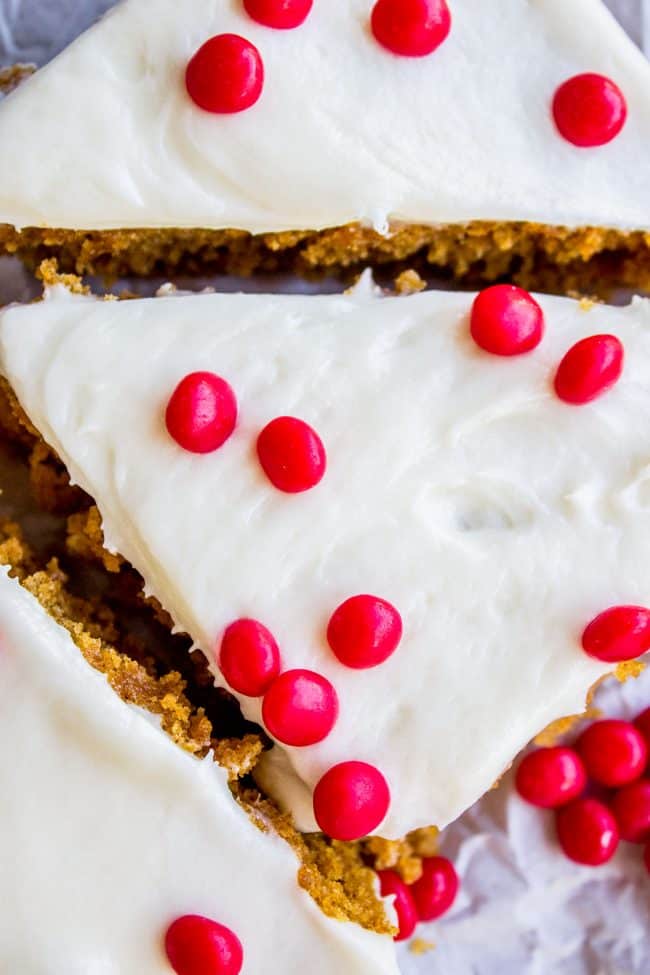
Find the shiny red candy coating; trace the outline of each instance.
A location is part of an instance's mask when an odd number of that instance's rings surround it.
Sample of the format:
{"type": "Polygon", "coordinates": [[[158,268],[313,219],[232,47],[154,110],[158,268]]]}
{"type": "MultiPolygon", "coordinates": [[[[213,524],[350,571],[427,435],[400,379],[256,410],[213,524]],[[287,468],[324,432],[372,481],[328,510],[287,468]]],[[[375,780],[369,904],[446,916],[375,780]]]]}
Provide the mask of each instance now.
{"type": "Polygon", "coordinates": [[[451,31],[451,16],[449,8],[445,0],[378,0],[372,12],[371,23],[373,34],[380,44],[395,54],[408,57],[423,57],[431,54],[445,41],[451,31]]]}
{"type": "Polygon", "coordinates": [[[641,732],[630,723],[620,720],[608,719],[595,722],[583,731],[576,742],[574,747],[582,759],[588,775],[597,783],[609,787],[618,787],[634,781],[642,775],[647,762],[647,748],[641,732]]]}
{"type": "Polygon", "coordinates": [[[221,644],[219,658],[219,667],[230,687],[237,692],[252,697],[259,697],[264,695],[279,673],[281,664],[279,648],[273,636],[267,628],[254,619],[240,619],[231,624],[225,631],[221,644]]]}
{"type": "Polygon", "coordinates": [[[230,929],[211,920],[197,915],[188,915],[175,920],[167,931],[165,939],[165,948],[168,959],[176,975],[239,975],[243,965],[243,952],[241,942],[230,929]]]}
{"type": "Polygon", "coordinates": [[[553,114],[557,128],[563,137],[572,144],[582,148],[602,146],[612,141],[623,129],[627,116],[627,105],[623,93],[611,79],[598,74],[586,73],[567,80],[556,92],[553,103],[553,114]]]}
{"type": "Polygon", "coordinates": [[[354,669],[366,669],[378,666],[387,660],[395,651],[402,637],[402,621],[398,610],[384,599],[369,595],[357,595],[347,600],[339,606],[330,619],[327,631],[327,639],[334,654],[344,665],[354,669]]]}
{"type": "Polygon", "coordinates": [[[327,737],[336,723],[339,710],[338,697],[332,684],[324,677],[308,670],[293,670],[282,673],[271,685],[264,697],[262,712],[264,724],[273,737],[284,744],[299,747],[314,745],[327,737]]]}
{"type": "Polygon", "coordinates": [[[309,425],[299,419],[285,416],[277,418],[269,423],[259,435],[257,445],[258,458],[263,469],[272,484],[278,489],[286,493],[300,493],[315,487],[322,479],[326,470],[326,452],[320,437],[309,425]]]}
{"type": "Polygon", "coordinates": [[[380,892],[382,897],[394,896],[393,906],[397,915],[398,933],[393,939],[397,942],[404,941],[411,937],[415,930],[418,920],[417,911],[409,888],[399,875],[395,872],[390,870],[377,871],[380,884],[380,892]]]}
{"type": "Polygon", "coordinates": [[[619,830],[612,812],[601,802],[592,798],[580,798],[557,810],[556,817],[557,834],[561,846],[566,856],[573,861],[584,865],[597,866],[609,861],[616,851],[619,841],[619,830]]]}
{"type": "Polygon", "coordinates": [[[315,817],[320,829],[333,839],[344,841],[355,841],[371,834],[380,826],[387,814],[390,804],[390,790],[382,773],[372,765],[356,761],[348,761],[333,767],[322,777],[315,789],[313,800],[315,817]]]}
{"type": "Polygon", "coordinates": [[[607,663],[617,663],[635,659],[650,649],[650,610],[644,607],[634,606],[614,606],[598,615],[586,628],[582,637],[582,647],[588,655],[607,663]]]}
{"type": "Polygon", "coordinates": [[[634,723],[635,726],[641,733],[645,741],[649,756],[650,756],[650,706],[635,718],[634,723]]]}
{"type": "Polygon", "coordinates": [[[214,114],[231,114],[240,112],[252,107],[260,98],[264,83],[264,67],[259,51],[243,37],[233,34],[222,34],[211,38],[193,56],[186,69],[186,87],[191,98],[201,109],[214,114]]]}
{"type": "Polygon", "coordinates": [[[630,842],[643,843],[650,840],[650,779],[641,779],[622,788],[615,794],[611,802],[611,808],[618,824],[621,838],[630,842]]]}
{"type": "Polygon", "coordinates": [[[313,7],[313,0],[244,0],[244,6],[250,17],[262,25],[276,29],[291,29],[299,27],[306,19],[313,7]]]}
{"type": "Polygon", "coordinates": [[[504,284],[490,287],[478,294],[474,301],[471,314],[470,329],[472,337],[478,346],[488,353],[500,356],[515,356],[529,352],[539,346],[544,334],[544,314],[536,300],[526,291],[516,286],[504,284]]]}
{"type": "Polygon", "coordinates": [[[165,415],[167,429],[171,437],[182,447],[190,452],[200,454],[210,453],[221,447],[234,431],[237,420],[237,403],[234,392],[226,381],[210,372],[196,372],[185,377],[176,388],[169,401],[165,415]]]}
{"type": "Polygon", "coordinates": [[[582,760],[572,748],[558,747],[541,748],[526,755],[521,761],[517,770],[515,783],[518,793],[526,801],[540,808],[556,808],[580,796],[586,787],[587,779],[582,760]]]}
{"type": "Polygon", "coordinates": [[[572,405],[584,405],[596,399],[612,388],[621,377],[624,361],[624,352],[622,344],[614,335],[595,335],[580,341],[568,351],[558,367],[554,383],[556,393],[561,400],[572,405]]]}
{"type": "Polygon", "coordinates": [[[459,887],[459,879],[453,864],[447,859],[443,857],[424,858],[422,865],[423,869],[422,877],[411,887],[411,891],[420,921],[431,921],[437,919],[449,910],[455,901],[459,887]]]}

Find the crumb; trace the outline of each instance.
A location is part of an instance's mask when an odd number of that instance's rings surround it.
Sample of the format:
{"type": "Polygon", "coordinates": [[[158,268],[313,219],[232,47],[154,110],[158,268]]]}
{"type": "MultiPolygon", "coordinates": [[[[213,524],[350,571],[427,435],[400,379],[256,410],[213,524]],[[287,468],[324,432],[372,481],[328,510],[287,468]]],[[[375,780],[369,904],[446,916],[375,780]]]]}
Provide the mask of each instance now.
{"type": "Polygon", "coordinates": [[[62,285],[69,291],[74,294],[81,295],[91,295],[91,290],[89,286],[84,285],[80,277],[75,274],[59,272],[58,262],[55,257],[41,261],[35,271],[37,277],[45,286],[52,287],[58,285],[62,285]]]}
{"type": "Polygon", "coordinates": [[[426,281],[413,269],[402,271],[396,278],[394,283],[396,292],[401,295],[409,295],[421,292],[426,289],[426,281]]]}
{"type": "Polygon", "coordinates": [[[618,664],[615,671],[615,676],[619,682],[624,683],[629,679],[638,677],[643,673],[646,668],[647,664],[640,660],[633,660],[624,662],[618,664]]]}
{"type": "Polygon", "coordinates": [[[422,956],[436,949],[436,944],[421,938],[414,938],[409,944],[409,951],[416,956],[422,956]]]}
{"type": "Polygon", "coordinates": [[[409,834],[405,839],[398,841],[387,840],[380,837],[373,837],[365,841],[365,849],[367,854],[372,860],[376,869],[380,870],[389,869],[396,871],[408,885],[417,881],[422,876],[422,859],[435,856],[438,850],[438,840],[439,832],[437,828],[433,826],[416,830],[409,834]]]}
{"type": "Polygon", "coordinates": [[[36,65],[29,63],[18,63],[0,69],[0,94],[7,95],[20,85],[24,80],[36,71],[36,65]]]}

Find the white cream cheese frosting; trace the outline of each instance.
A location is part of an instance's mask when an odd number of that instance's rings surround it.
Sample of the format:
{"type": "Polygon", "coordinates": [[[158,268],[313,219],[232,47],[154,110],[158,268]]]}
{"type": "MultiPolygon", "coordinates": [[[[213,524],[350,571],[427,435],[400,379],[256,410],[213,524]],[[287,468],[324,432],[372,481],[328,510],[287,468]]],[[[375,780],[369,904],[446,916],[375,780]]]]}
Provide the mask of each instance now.
{"type": "MultiPolygon", "coordinates": [[[[41,304],[5,309],[0,318],[0,365],[33,422],[100,507],[108,546],[127,557],[174,619],[207,654],[218,682],[217,649],[226,626],[242,616],[260,620],[277,637],[285,668],[309,668],[329,678],[339,695],[340,716],[328,738],[313,747],[286,747],[288,761],[275,761],[264,772],[265,783],[295,812],[303,829],[314,825],[303,813],[315,785],[331,766],[350,759],[370,762],[385,774],[393,797],[380,833],[395,838],[418,826],[449,823],[490,787],[524,744],[555,718],[582,711],[588,689],[612,667],[587,657],[580,646],[581,630],[601,611],[616,604],[650,604],[650,446],[644,432],[650,428],[650,304],[639,299],[629,307],[586,306],[567,299],[540,297],[548,333],[537,351],[511,360],[490,356],[475,347],[467,332],[472,295],[431,292],[404,298],[379,297],[363,289],[349,296],[209,295],[112,302],[75,297],[55,288],[41,304]],[[202,457],[184,451],[168,435],[163,418],[167,401],[179,380],[195,370],[210,370],[225,378],[236,392],[241,413],[236,431],[220,450],[202,457]],[[337,661],[326,641],[327,620],[343,600],[363,591],[389,600],[401,613],[405,634],[390,660],[371,670],[353,671],[337,661]],[[327,447],[328,471],[318,487],[301,495],[282,494],[267,481],[254,453],[257,434],[273,417],[295,415],[313,426],[327,447]],[[555,397],[551,379],[563,354],[577,340],[602,331],[617,334],[625,345],[626,367],[617,387],[591,405],[572,408],[555,397]]],[[[261,720],[260,700],[238,696],[251,720],[261,720]]]]}
{"type": "Polygon", "coordinates": [[[290,975],[306,969],[324,975],[398,974],[391,940],[325,917],[297,883],[297,860],[279,838],[259,832],[232,799],[224,772],[209,757],[200,762],[174,745],[145,713],[120,701],[101,674],[89,667],[65,630],[55,623],[27,591],[0,569],[0,728],[4,745],[0,753],[0,898],[0,970],[25,975],[168,975],[171,971],[162,947],[167,926],[179,916],[197,912],[231,928],[243,944],[246,973],[253,975],[290,975]]]}
{"type": "Polygon", "coordinates": [[[527,220],[554,225],[643,229],[650,226],[650,168],[644,164],[650,139],[650,65],[599,0],[449,0],[453,27],[447,40],[428,58],[397,57],[378,44],[368,26],[374,0],[317,0],[306,22],[296,30],[274,31],[250,19],[240,0],[125,0],[0,105],[0,223],[94,230],[122,228],[237,228],[256,233],[297,229],[316,230],[358,221],[384,230],[389,224],[527,220]],[[259,49],[267,73],[261,99],[249,110],[233,115],[214,115],[197,108],[187,94],[183,76],[189,59],[206,40],[225,31],[242,35],[259,49]],[[626,127],[609,145],[578,149],[559,135],[550,112],[554,94],[563,81],[585,71],[604,74],[620,86],[629,108],[626,127]]]}

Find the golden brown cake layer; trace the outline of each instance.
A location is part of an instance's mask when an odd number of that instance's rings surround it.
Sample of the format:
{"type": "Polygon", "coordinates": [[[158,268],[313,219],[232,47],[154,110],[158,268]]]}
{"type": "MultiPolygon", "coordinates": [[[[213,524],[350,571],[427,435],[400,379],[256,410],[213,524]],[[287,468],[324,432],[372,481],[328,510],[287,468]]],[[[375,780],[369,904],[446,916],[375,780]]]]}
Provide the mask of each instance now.
{"type": "Polygon", "coordinates": [[[407,264],[425,273],[440,275],[458,284],[470,286],[505,278],[531,289],[561,293],[587,293],[605,297],[616,286],[650,291],[650,232],[628,232],[595,228],[569,229],[530,223],[475,222],[461,225],[426,226],[410,225],[395,227],[388,237],[356,224],[320,231],[300,231],[255,235],[232,229],[215,230],[187,229],[84,231],[31,228],[20,230],[0,223],[0,252],[17,255],[34,268],[46,259],[56,257],[62,270],[82,275],[93,273],[108,277],[166,275],[180,272],[197,274],[228,273],[242,275],[289,270],[304,275],[352,273],[366,266],[386,267],[394,271],[407,264]]]}

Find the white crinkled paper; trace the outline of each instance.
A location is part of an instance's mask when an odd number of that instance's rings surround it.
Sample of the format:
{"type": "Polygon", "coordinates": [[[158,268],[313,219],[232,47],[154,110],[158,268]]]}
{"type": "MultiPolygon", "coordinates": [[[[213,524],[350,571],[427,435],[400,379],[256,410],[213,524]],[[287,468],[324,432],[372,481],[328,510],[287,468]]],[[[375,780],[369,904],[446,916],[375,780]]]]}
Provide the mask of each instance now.
{"type": "MultiPolygon", "coordinates": [[[[511,774],[496,791],[487,796],[445,833],[442,850],[454,860],[462,878],[462,890],[455,908],[444,921],[421,927],[417,935],[437,946],[422,956],[402,948],[401,964],[404,975],[650,975],[650,880],[641,861],[641,848],[625,844],[611,863],[595,870],[570,864],[559,852],[553,838],[552,816],[526,806],[513,794],[511,774]]],[[[0,0],[0,66],[18,61],[44,63],[112,4],[114,0],[0,0]]],[[[650,669],[642,677],[621,687],[613,681],[601,688],[595,703],[608,714],[631,716],[650,704],[650,669]]],[[[609,0],[609,5],[636,41],[650,51],[650,0],[609,0]]],[[[31,291],[21,271],[9,263],[0,264],[0,299],[25,298],[31,291]]]]}

